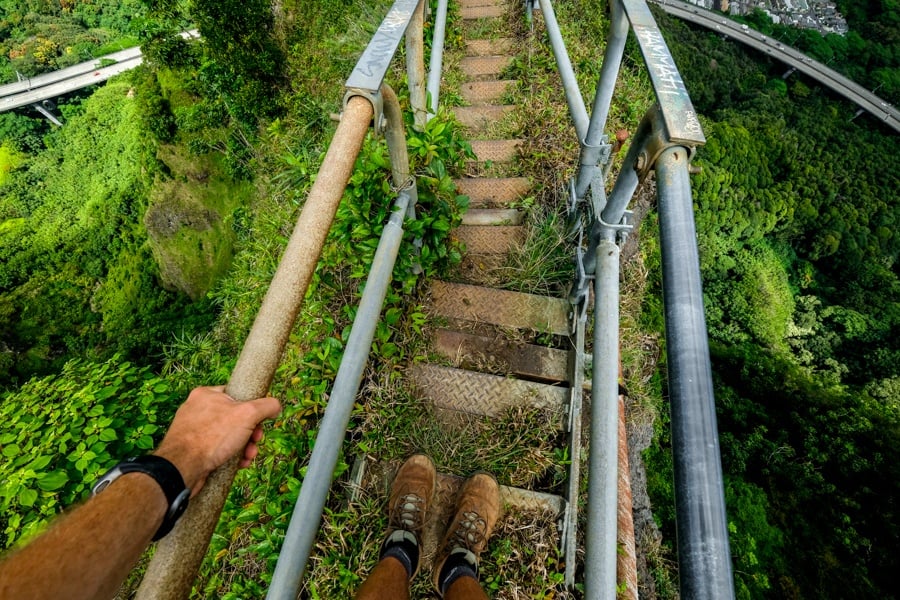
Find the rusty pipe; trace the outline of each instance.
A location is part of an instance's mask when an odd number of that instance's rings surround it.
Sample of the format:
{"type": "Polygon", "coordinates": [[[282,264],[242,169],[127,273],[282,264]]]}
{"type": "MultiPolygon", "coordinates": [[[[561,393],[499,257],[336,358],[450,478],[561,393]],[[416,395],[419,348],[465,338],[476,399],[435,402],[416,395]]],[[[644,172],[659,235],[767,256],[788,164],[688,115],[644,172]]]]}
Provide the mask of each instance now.
{"type": "MultiPolygon", "coordinates": [[[[348,101],[316,180],[311,190],[225,390],[238,401],[245,401],[266,396],[322,250],[323,245],[355,163],[373,115],[372,103],[356,95],[348,101]]],[[[188,597],[235,476],[238,461],[237,456],[210,475],[203,489],[191,502],[189,508],[171,533],[160,541],[136,596],[138,600],[174,600],[188,597]]]]}

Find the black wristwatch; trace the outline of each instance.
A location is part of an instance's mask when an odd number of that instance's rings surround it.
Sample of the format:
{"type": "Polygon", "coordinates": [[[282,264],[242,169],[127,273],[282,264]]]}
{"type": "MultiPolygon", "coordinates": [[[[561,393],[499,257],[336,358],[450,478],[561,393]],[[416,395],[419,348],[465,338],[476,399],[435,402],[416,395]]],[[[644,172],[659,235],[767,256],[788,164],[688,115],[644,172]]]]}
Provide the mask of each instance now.
{"type": "Polygon", "coordinates": [[[149,475],[160,485],[167,499],[169,506],[161,525],[152,540],[157,541],[169,533],[188,506],[191,490],[187,488],[181,475],[177,468],[168,460],[159,456],[151,455],[145,455],[126,459],[116,465],[102,476],[92,489],[92,496],[96,496],[121,476],[128,473],[137,472],[149,475]]]}

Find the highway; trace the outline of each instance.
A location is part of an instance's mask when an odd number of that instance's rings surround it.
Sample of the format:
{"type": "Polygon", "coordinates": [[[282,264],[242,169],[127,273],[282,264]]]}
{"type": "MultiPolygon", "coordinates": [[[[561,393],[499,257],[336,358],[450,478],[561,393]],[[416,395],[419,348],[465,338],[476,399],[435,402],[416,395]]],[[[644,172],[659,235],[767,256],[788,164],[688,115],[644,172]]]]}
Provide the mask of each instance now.
{"type": "MultiPolygon", "coordinates": [[[[17,82],[0,86],[0,112],[38,103],[44,100],[55,98],[104,81],[123,72],[134,68],[142,63],[142,55],[139,47],[132,47],[63,69],[43,74],[17,82]],[[111,65],[101,66],[105,61],[115,61],[111,65]]],[[[182,32],[181,36],[187,39],[200,37],[197,30],[182,32]]]]}
{"type": "Polygon", "coordinates": [[[651,0],[659,7],[669,14],[727,36],[747,45],[760,52],[774,57],[808,76],[854,103],[900,133],[900,111],[871,92],[823,64],[812,59],[801,52],[777,40],[729,19],[722,15],[679,0],[651,0]]]}

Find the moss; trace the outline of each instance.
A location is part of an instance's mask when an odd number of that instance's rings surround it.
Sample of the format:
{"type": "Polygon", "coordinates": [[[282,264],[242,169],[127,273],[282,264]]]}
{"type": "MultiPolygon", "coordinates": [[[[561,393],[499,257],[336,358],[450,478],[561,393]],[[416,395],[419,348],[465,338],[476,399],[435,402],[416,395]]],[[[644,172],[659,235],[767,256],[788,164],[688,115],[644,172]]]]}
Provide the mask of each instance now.
{"type": "Polygon", "coordinates": [[[164,286],[169,289],[182,291],[195,300],[204,296],[231,264],[235,235],[231,225],[233,212],[247,204],[254,188],[248,183],[236,182],[224,175],[219,158],[211,155],[192,156],[182,147],[163,145],[156,156],[165,166],[164,172],[171,173],[170,177],[160,177],[154,184],[144,222],[164,286]]]}

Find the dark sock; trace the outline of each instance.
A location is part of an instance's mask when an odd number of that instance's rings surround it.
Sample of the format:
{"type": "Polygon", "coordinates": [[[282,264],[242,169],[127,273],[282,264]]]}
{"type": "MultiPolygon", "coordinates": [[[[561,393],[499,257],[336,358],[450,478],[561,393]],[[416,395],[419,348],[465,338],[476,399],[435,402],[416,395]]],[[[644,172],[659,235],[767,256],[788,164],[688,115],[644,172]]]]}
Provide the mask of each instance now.
{"type": "Polygon", "coordinates": [[[463,548],[455,548],[449,555],[441,569],[438,579],[438,585],[441,595],[444,596],[453,582],[462,577],[468,576],[478,580],[478,566],[474,554],[463,548]]]}
{"type": "Polygon", "coordinates": [[[406,569],[408,578],[411,578],[418,564],[419,558],[419,548],[414,534],[404,530],[397,530],[390,535],[384,542],[379,556],[379,560],[383,559],[387,557],[392,557],[400,561],[406,569]]]}

